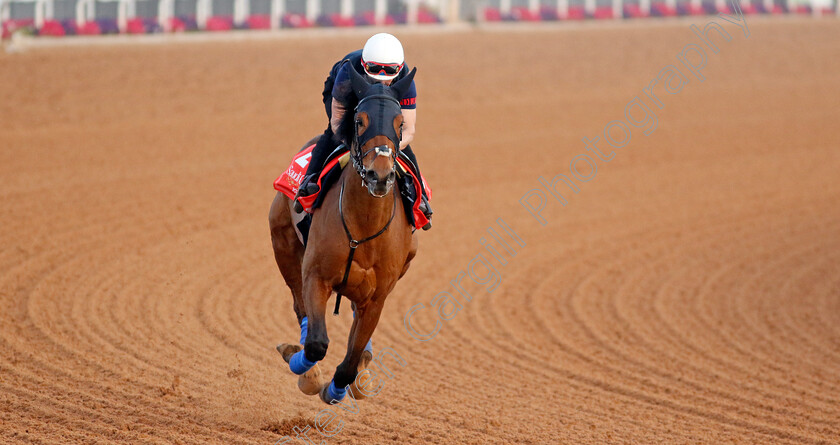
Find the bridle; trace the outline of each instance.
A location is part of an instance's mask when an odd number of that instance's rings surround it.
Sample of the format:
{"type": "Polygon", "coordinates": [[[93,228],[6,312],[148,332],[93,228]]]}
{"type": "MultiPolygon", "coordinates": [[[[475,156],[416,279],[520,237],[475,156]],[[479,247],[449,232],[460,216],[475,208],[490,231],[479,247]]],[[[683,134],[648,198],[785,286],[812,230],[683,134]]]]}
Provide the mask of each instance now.
{"type": "Polygon", "coordinates": [[[385,94],[375,94],[361,99],[354,109],[354,140],[355,150],[351,150],[351,156],[354,167],[362,179],[362,185],[367,187],[370,194],[375,197],[380,198],[388,194],[379,195],[373,192],[373,185],[368,169],[364,164],[364,160],[371,152],[375,152],[377,156],[386,156],[391,158],[392,164],[386,184],[389,191],[393,187],[400,144],[402,137],[402,126],[398,135],[393,129],[393,125],[387,124],[384,129],[374,129],[372,123],[363,135],[359,135],[358,130],[360,121],[356,120],[355,115],[358,115],[359,109],[362,105],[371,100],[376,99],[385,100],[379,104],[380,111],[384,110],[386,103],[392,102],[399,111],[400,107],[399,101],[392,96],[385,94]],[[369,139],[385,132],[379,130],[390,130],[393,134],[385,135],[390,139],[394,146],[393,150],[386,145],[379,145],[362,152],[361,148],[369,139]],[[374,136],[366,136],[372,129],[374,136]]]}
{"type": "MultiPolygon", "coordinates": [[[[383,132],[378,129],[373,129],[372,122],[362,136],[358,134],[359,125],[355,118],[361,105],[372,99],[383,99],[394,102],[399,108],[399,102],[394,97],[384,94],[375,94],[361,99],[354,110],[354,143],[355,147],[351,147],[351,156],[354,167],[362,179],[362,186],[367,187],[369,194],[377,199],[386,196],[393,188],[402,130],[400,127],[400,134],[387,135],[394,145],[395,150],[385,145],[376,146],[363,152],[360,148],[369,140],[383,132]],[[377,156],[387,156],[393,159],[390,173],[386,182],[387,186],[385,194],[379,195],[373,192],[373,184],[372,179],[368,174],[368,170],[363,161],[371,152],[375,152],[377,156]],[[364,136],[372,129],[375,136],[364,136]]],[[[384,226],[376,233],[360,240],[353,237],[345,220],[343,201],[345,186],[345,182],[341,182],[338,204],[339,213],[343,228],[349,243],[350,249],[342,281],[338,289],[342,289],[346,286],[355,252],[360,245],[376,238],[385,233],[393,221],[395,216],[398,196],[396,192],[391,193],[393,197],[393,205],[390,217],[384,226]]],[[[333,315],[338,315],[342,293],[338,291],[333,315]]],[[[380,103],[380,111],[384,110],[386,103],[380,103]]],[[[393,130],[393,125],[389,124],[386,128],[393,130]]]]}

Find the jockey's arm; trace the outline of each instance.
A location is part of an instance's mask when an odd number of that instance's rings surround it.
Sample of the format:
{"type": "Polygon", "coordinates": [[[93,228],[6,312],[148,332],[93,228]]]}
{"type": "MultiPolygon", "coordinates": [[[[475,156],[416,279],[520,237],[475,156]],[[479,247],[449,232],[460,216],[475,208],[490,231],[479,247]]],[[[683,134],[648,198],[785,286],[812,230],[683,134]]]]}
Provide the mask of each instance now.
{"type": "Polygon", "coordinates": [[[403,121],[402,137],[400,145],[401,150],[410,144],[414,138],[416,125],[416,109],[402,109],[403,121]]]}
{"type": "Polygon", "coordinates": [[[331,128],[334,134],[338,135],[340,126],[346,112],[346,109],[344,105],[340,103],[340,101],[333,99],[331,102],[331,118],[330,122],[331,128]]]}

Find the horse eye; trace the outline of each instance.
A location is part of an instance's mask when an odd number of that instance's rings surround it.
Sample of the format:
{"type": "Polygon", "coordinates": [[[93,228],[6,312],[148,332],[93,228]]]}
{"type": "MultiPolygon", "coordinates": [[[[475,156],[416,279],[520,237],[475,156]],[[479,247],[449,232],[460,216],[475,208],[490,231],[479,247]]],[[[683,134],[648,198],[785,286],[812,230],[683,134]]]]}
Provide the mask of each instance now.
{"type": "Polygon", "coordinates": [[[356,126],[359,127],[363,126],[363,121],[359,120],[356,121],[356,126]]]}

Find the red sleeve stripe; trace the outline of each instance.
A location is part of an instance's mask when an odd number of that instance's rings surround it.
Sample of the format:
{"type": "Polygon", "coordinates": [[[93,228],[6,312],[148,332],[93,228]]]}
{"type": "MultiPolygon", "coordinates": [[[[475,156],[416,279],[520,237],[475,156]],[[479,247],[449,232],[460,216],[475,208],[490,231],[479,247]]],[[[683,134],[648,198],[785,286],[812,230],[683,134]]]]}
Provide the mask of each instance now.
{"type": "Polygon", "coordinates": [[[400,105],[402,106],[406,106],[415,105],[416,103],[416,97],[414,98],[409,98],[403,99],[400,101],[400,105]]]}

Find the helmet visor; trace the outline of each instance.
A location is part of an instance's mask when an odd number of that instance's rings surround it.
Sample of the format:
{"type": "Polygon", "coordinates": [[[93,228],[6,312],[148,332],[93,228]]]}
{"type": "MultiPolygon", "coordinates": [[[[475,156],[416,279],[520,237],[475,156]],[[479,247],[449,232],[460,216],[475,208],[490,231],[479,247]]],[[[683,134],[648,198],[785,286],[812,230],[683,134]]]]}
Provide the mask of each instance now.
{"type": "Polygon", "coordinates": [[[401,70],[404,64],[405,63],[395,64],[386,64],[374,62],[362,62],[365,70],[369,75],[374,76],[394,76],[398,74],[401,70]]]}

